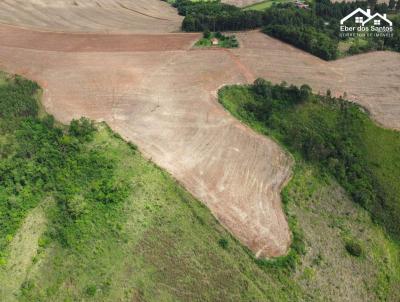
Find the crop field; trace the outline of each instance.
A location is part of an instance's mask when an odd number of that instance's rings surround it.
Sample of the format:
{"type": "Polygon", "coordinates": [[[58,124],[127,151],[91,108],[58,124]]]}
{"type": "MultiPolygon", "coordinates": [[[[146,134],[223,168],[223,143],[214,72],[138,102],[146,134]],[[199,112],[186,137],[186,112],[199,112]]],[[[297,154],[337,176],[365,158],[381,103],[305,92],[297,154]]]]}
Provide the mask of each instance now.
{"type": "MultiPolygon", "coordinates": [[[[400,300],[399,246],[364,208],[354,203],[333,177],[322,172],[319,167],[292,155],[274,138],[259,133],[235,118],[235,104],[247,101],[244,91],[227,98],[226,109],[218,102],[218,91],[226,85],[249,84],[261,76],[274,83],[309,84],[315,93],[340,96],[362,105],[375,121],[385,128],[400,130],[400,53],[380,51],[327,62],[255,30],[235,34],[241,47],[232,49],[195,47],[201,33],[179,33],[182,18],[167,2],[156,0],[5,0],[0,2],[0,69],[36,81],[42,88],[42,105],[37,122],[40,127],[24,127],[27,132],[49,127],[61,155],[65,146],[74,146],[77,141],[65,135],[71,121],[83,116],[99,122],[92,140],[84,143],[71,154],[81,160],[92,160],[91,170],[75,171],[83,180],[67,173],[48,178],[58,181],[65,190],[85,191],[84,181],[93,176],[107,178],[105,172],[112,172],[111,184],[103,179],[94,179],[95,188],[86,192],[107,200],[115,193],[113,180],[122,185],[130,183],[116,204],[99,204],[79,197],[60,201],[58,196],[38,194],[39,190],[12,185],[34,176],[29,165],[32,154],[44,155],[36,145],[33,153],[12,151],[36,141],[16,139],[5,133],[15,125],[0,122],[0,168],[9,174],[10,191],[20,198],[35,193],[21,209],[15,206],[18,200],[0,191],[5,210],[16,209],[16,213],[0,212],[11,219],[10,233],[0,238],[0,249],[7,245],[7,254],[0,250],[0,285],[12,275],[12,282],[0,287],[0,299],[27,301],[64,301],[84,299],[90,301],[346,301],[400,300]],[[9,166],[3,165],[5,155],[26,156],[27,173],[20,177],[9,168],[15,161],[9,160],[9,166]],[[62,130],[58,131],[44,111],[54,116],[62,130]],[[349,243],[355,243],[359,250],[349,252],[349,243]],[[77,216],[65,218],[63,210],[77,216]],[[100,191],[104,187],[111,190],[110,194],[100,191]]],[[[397,183],[398,132],[379,128],[370,122],[365,146],[370,152],[366,159],[383,183],[392,188],[397,183]]],[[[258,1],[224,1],[240,6],[250,5],[258,1]]],[[[0,73],[0,88],[9,85],[10,80],[0,73]]],[[[39,134],[27,136],[42,139],[39,134]]],[[[32,101],[37,95],[23,99],[32,101]]],[[[310,109],[310,116],[319,115],[310,109]]]]}

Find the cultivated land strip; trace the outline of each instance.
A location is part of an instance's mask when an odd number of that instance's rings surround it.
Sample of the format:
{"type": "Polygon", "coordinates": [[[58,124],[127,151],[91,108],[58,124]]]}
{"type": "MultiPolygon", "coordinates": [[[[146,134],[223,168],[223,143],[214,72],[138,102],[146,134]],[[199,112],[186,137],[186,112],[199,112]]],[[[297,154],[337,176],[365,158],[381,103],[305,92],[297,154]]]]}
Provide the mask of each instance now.
{"type": "Polygon", "coordinates": [[[134,141],[146,155],[168,171],[190,191],[205,203],[224,226],[259,256],[275,256],[284,254],[290,245],[290,233],[280,204],[280,189],[290,176],[291,160],[274,141],[254,133],[226,113],[216,101],[216,92],[223,84],[246,83],[261,75],[278,83],[282,81],[297,84],[309,83],[316,91],[324,92],[330,87],[335,94],[346,94],[368,108],[377,120],[387,127],[400,128],[400,93],[397,85],[400,77],[399,54],[388,52],[373,53],[328,63],[257,32],[241,33],[237,35],[243,46],[236,50],[188,51],[198,35],[188,34],[160,34],[153,40],[154,35],[101,35],[34,32],[2,25],[0,29],[0,67],[10,72],[22,74],[39,82],[44,88],[44,104],[47,110],[63,122],[83,116],[106,121],[126,139],[134,141]],[[366,72],[374,61],[374,73],[366,72]]]}
{"type": "Polygon", "coordinates": [[[144,33],[154,33],[179,31],[182,18],[176,14],[176,12],[168,3],[158,0],[83,0],[2,0],[0,3],[0,22],[4,24],[17,25],[32,28],[51,31],[83,32],[144,33]]]}

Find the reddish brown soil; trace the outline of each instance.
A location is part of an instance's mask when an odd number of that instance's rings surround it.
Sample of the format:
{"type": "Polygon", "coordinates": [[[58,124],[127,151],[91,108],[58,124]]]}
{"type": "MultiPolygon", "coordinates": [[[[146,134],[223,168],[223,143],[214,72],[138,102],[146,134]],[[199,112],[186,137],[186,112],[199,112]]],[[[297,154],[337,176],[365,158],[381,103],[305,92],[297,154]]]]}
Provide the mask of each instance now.
{"type": "Polygon", "coordinates": [[[314,89],[324,91],[331,86],[336,94],[345,91],[371,110],[376,118],[389,127],[400,127],[398,82],[400,55],[388,52],[365,55],[330,63],[325,62],[278,41],[256,32],[238,35],[243,47],[236,50],[187,50],[196,35],[159,35],[154,43],[148,42],[146,47],[136,45],[147,39],[142,35],[117,36],[52,34],[28,31],[24,33],[9,27],[0,27],[0,67],[7,71],[22,74],[39,82],[44,88],[44,104],[47,110],[63,122],[83,116],[106,121],[126,139],[134,141],[147,156],[166,169],[190,191],[207,205],[224,226],[259,256],[277,256],[286,253],[290,243],[290,234],[280,201],[280,190],[290,176],[291,160],[275,142],[250,130],[231,117],[216,101],[216,92],[221,85],[250,82],[260,75],[277,82],[284,80],[297,84],[309,83],[314,89]],[[374,73],[366,72],[373,66],[374,73]],[[389,110],[384,104],[392,104],[389,110]],[[113,40],[111,47],[107,41],[113,40]]]}
{"type": "Polygon", "coordinates": [[[75,52],[110,52],[133,51],[165,51],[189,49],[195,41],[199,40],[200,34],[195,33],[165,34],[93,34],[83,33],[79,34],[75,33],[56,33],[23,29],[17,27],[4,25],[0,27],[1,46],[52,51],[75,52]]]}

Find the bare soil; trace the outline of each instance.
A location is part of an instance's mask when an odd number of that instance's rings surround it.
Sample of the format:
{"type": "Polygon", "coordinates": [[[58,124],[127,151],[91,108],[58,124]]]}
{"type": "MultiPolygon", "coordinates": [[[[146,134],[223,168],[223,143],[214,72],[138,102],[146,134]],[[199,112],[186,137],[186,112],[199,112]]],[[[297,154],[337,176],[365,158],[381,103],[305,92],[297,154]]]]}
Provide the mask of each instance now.
{"type": "Polygon", "coordinates": [[[172,33],[167,35],[163,34],[94,34],[84,33],[78,34],[64,33],[44,32],[27,29],[23,29],[13,26],[4,25],[0,27],[1,46],[5,46],[30,49],[51,51],[74,52],[112,52],[135,51],[164,51],[188,49],[199,39],[201,35],[196,33],[172,33]]]}
{"type": "Polygon", "coordinates": [[[144,35],[119,35],[77,34],[34,32],[0,25],[0,67],[9,72],[18,73],[38,81],[44,89],[44,104],[47,110],[64,123],[81,116],[107,121],[112,128],[128,140],[135,142],[144,154],[167,170],[191,192],[206,204],[222,224],[260,257],[284,255],[290,244],[290,232],[281,206],[280,191],[290,176],[292,161],[274,141],[255,133],[230,116],[216,101],[217,89],[225,84],[248,83],[261,76],[276,82],[285,81],[296,84],[308,83],[317,91],[325,92],[330,87],[335,94],[347,92],[348,96],[366,106],[373,113],[375,118],[387,127],[400,128],[400,92],[398,88],[400,55],[389,51],[358,56],[335,62],[325,62],[258,32],[238,33],[242,48],[235,50],[215,50],[188,49],[197,36],[169,34],[161,35],[142,46],[144,35]]]}
{"type": "Polygon", "coordinates": [[[179,31],[182,19],[172,7],[168,3],[158,0],[44,0],[2,0],[0,3],[0,23],[27,27],[41,30],[75,32],[130,33],[153,33],[174,32],[179,31]]]}

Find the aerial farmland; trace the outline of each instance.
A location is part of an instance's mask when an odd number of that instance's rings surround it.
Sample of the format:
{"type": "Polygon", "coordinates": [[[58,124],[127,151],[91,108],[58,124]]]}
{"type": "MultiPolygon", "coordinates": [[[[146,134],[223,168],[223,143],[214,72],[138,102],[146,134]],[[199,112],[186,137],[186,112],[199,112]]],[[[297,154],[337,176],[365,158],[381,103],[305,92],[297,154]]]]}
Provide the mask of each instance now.
{"type": "MultiPolygon", "coordinates": [[[[300,17],[310,28],[321,23],[307,21],[311,10],[298,8],[291,3],[274,3],[263,11],[249,9],[256,1],[223,1],[227,6],[218,2],[139,0],[56,0],[5,0],[0,3],[0,221],[2,225],[0,247],[0,301],[388,301],[400,299],[399,225],[400,201],[398,197],[400,134],[400,55],[393,40],[353,39],[336,42],[332,15],[322,34],[315,34],[315,29],[306,30],[322,41],[318,47],[283,38],[273,14],[300,17]],[[203,10],[218,13],[225,10],[249,22],[240,23],[206,16],[203,10]],[[334,57],[325,60],[320,45],[338,45],[334,57]],[[233,37],[237,44],[224,43],[233,37]],[[339,45],[348,45],[347,53],[339,45]]],[[[398,21],[395,4],[388,14],[395,27],[398,21]]],[[[336,5],[319,1],[316,5],[336,5]]],[[[376,4],[377,12],[386,9],[376,4]]]]}

